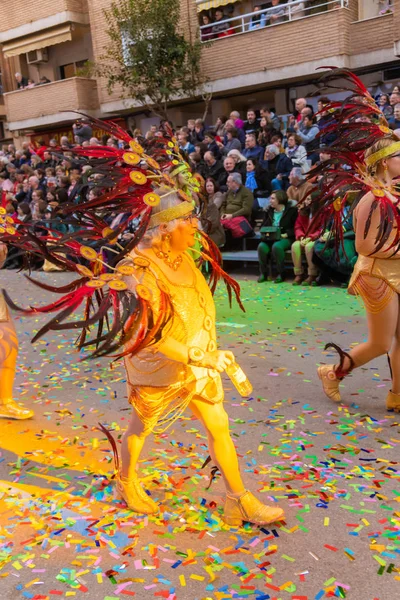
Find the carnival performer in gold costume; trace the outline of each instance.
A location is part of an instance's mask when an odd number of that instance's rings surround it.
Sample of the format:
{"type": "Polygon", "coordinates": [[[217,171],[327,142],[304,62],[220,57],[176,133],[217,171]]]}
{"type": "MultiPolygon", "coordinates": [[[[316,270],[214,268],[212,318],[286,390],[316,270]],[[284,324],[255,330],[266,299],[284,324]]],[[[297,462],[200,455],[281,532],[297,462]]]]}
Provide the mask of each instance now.
{"type": "Polygon", "coordinates": [[[356,248],[359,255],[349,286],[349,293],[361,297],[366,308],[368,328],[368,340],[346,353],[334,344],[328,344],[339,352],[341,363],[334,365],[322,365],[317,370],[327,396],[337,402],[341,400],[339,384],[343,377],[353,370],[386,353],[391,366],[392,386],[386,398],[387,409],[400,412],[400,191],[397,185],[400,181],[400,141],[389,128],[385,118],[364,86],[352,73],[340,71],[355,87],[354,92],[347,101],[327,106],[331,122],[330,127],[338,133],[338,139],[329,150],[333,156],[333,163],[327,167],[330,181],[326,194],[326,205],[332,206],[337,222],[346,201],[346,194],[358,189],[360,198],[353,213],[353,220],[356,238],[356,248]],[[332,165],[337,170],[333,174],[332,165]],[[339,165],[345,165],[344,171],[339,165]]]}
{"type": "Polygon", "coordinates": [[[153,431],[162,430],[188,407],[199,418],[207,433],[211,457],[222,473],[227,491],[223,518],[229,525],[238,526],[244,520],[259,524],[272,522],[284,518],[282,509],[264,505],[245,489],[239,470],[237,454],[229,432],[228,416],[223,406],[224,395],[220,375],[235,359],[231,352],[217,350],[215,323],[215,305],[208,285],[188,250],[194,246],[198,223],[191,204],[181,202],[176,194],[171,194],[153,210],[147,233],[142,242],[122,264],[134,266],[134,273],[128,280],[128,287],[151,303],[156,319],[160,308],[160,290],[167,294],[172,304],[171,318],[165,325],[163,335],[157,344],[125,359],[130,402],[133,408],[133,417],[122,442],[122,468],[118,478],[118,489],[130,508],[136,512],[149,514],[158,512],[158,506],[141,488],[135,469],[146,438],[153,431]]]}
{"type": "MultiPolygon", "coordinates": [[[[49,259],[63,263],[64,267],[79,274],[80,278],[59,289],[40,282],[35,283],[48,291],[65,294],[62,298],[48,306],[21,310],[27,313],[58,311],[57,315],[36,334],[36,339],[51,329],[82,328],[78,346],[97,344],[92,356],[109,356],[122,349],[118,357],[124,356],[132,415],[132,419],[124,436],[121,451],[121,470],[115,444],[117,489],[131,510],[143,514],[156,514],[159,508],[142,487],[135,469],[146,438],[152,432],[163,431],[188,408],[200,419],[207,433],[211,457],[222,473],[226,488],[224,518],[227,524],[238,527],[244,520],[261,525],[284,519],[282,508],[266,506],[245,488],[240,474],[237,454],[229,432],[229,421],[223,405],[224,397],[220,373],[231,368],[238,370],[232,352],[217,350],[215,323],[215,308],[212,294],[219,278],[226,282],[229,299],[233,290],[240,304],[239,287],[220,267],[220,252],[210,239],[198,229],[198,220],[194,212],[201,202],[201,184],[179,152],[177,141],[170,132],[165,132],[165,137],[151,142],[144,148],[113,124],[98,123],[125,144],[125,149],[105,147],[83,148],[81,154],[92,161],[93,172],[99,171],[98,186],[107,184],[104,196],[70,207],[76,224],[81,230],[60,240],[47,240],[49,259]],[[115,230],[106,227],[106,216],[127,210],[139,224],[133,237],[125,248],[119,246],[118,235],[126,227],[126,223],[115,230]],[[64,322],[81,304],[86,301],[83,322],[64,322]],[[206,260],[210,265],[209,284],[204,278],[195,259],[206,260]],[[99,323],[96,339],[85,341],[91,325],[99,323]],[[86,260],[85,266],[69,259],[75,255],[86,260]],[[91,246],[81,242],[90,238],[91,246]]],[[[14,309],[18,308],[6,293],[6,300],[14,309]]],[[[29,231],[28,248],[34,245],[29,231]]]]}
{"type": "MultiPolygon", "coordinates": [[[[17,353],[18,355],[18,341],[16,332],[7,307],[1,292],[0,293],[0,418],[8,418],[22,420],[33,417],[33,411],[22,407],[13,400],[13,387],[15,376],[17,353]]],[[[0,269],[3,265],[7,256],[7,246],[0,242],[0,269]]]]}

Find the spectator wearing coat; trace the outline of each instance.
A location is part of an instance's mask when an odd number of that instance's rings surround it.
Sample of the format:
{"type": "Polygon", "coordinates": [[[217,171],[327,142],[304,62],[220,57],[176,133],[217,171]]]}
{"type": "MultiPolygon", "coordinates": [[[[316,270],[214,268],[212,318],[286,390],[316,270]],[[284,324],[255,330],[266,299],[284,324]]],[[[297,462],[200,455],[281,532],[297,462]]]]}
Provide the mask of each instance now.
{"type": "Polygon", "coordinates": [[[270,203],[265,215],[261,228],[261,241],[258,247],[258,251],[260,274],[258,281],[260,284],[268,279],[269,259],[271,256],[276,266],[277,275],[274,281],[276,283],[281,283],[285,278],[285,252],[291,248],[295,236],[294,231],[294,227],[297,216],[297,211],[296,207],[291,206],[285,190],[277,190],[271,194],[270,203]],[[262,229],[267,227],[276,229],[277,234],[269,237],[267,233],[262,229]]]}
{"type": "Polygon", "coordinates": [[[262,147],[257,144],[257,138],[255,133],[248,133],[246,136],[245,149],[243,150],[243,154],[247,159],[254,158],[260,161],[263,157],[264,152],[262,147]]]}
{"type": "Polygon", "coordinates": [[[225,173],[223,163],[219,160],[217,160],[212,151],[207,151],[204,156],[204,160],[205,164],[204,166],[203,175],[206,179],[211,178],[215,180],[219,185],[223,181],[225,173]]]}
{"type": "Polygon", "coordinates": [[[238,137],[238,131],[235,127],[231,127],[233,128],[227,130],[225,136],[226,142],[224,145],[222,150],[224,155],[227,155],[230,151],[235,149],[241,152],[242,145],[238,137]]]}
{"type": "Polygon", "coordinates": [[[92,128],[88,121],[82,118],[72,125],[72,127],[76,143],[82,145],[86,141],[90,142],[90,140],[92,137],[92,128]]]}
{"type": "Polygon", "coordinates": [[[219,160],[221,157],[221,152],[219,147],[216,141],[216,136],[215,132],[209,130],[205,132],[204,141],[207,145],[207,150],[212,152],[216,159],[219,160]]]}
{"type": "Polygon", "coordinates": [[[310,168],[306,148],[302,144],[302,140],[297,134],[291,133],[287,137],[287,146],[285,150],[286,155],[290,158],[292,162],[294,167],[300,167],[304,174],[309,172],[310,168]]]}
{"type": "Polygon", "coordinates": [[[265,149],[264,160],[261,164],[269,173],[272,180],[271,182],[272,190],[287,189],[289,182],[289,176],[293,166],[291,159],[287,157],[285,153],[281,153],[276,144],[271,144],[265,149]]]}
{"type": "Polygon", "coordinates": [[[306,180],[304,176],[300,167],[293,167],[290,173],[289,178],[290,187],[287,190],[288,198],[297,204],[301,205],[304,203],[306,198],[310,195],[314,188],[313,184],[309,181],[306,180]]]}

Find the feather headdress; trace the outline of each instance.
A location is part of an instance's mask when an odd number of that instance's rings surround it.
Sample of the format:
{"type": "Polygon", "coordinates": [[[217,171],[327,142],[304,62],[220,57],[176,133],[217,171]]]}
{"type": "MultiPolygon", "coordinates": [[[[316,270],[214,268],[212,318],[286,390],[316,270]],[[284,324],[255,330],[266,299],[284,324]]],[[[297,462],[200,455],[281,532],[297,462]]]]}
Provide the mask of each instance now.
{"type": "Polygon", "coordinates": [[[309,178],[317,179],[320,193],[317,201],[320,206],[311,226],[316,230],[329,223],[338,246],[343,243],[343,222],[344,214],[350,202],[353,210],[360,199],[368,192],[372,192],[375,198],[365,230],[364,235],[368,235],[373,211],[379,208],[381,217],[381,226],[377,232],[376,243],[377,250],[381,249],[394,230],[396,234],[392,245],[395,252],[400,247],[400,213],[398,207],[400,192],[393,186],[389,191],[386,185],[376,175],[376,168],[380,160],[400,152],[400,140],[390,128],[386,118],[361,80],[349,70],[330,67],[330,71],[321,78],[316,95],[334,90],[346,91],[350,93],[342,103],[335,101],[325,105],[320,115],[324,117],[324,124],[320,134],[324,136],[329,133],[335,133],[336,139],[331,145],[323,149],[326,159],[310,172],[309,178]],[[387,140],[385,147],[371,154],[369,150],[378,140],[387,140]],[[397,203],[392,201],[397,198],[397,203]]]}
{"type": "MultiPolygon", "coordinates": [[[[28,224],[17,230],[1,231],[3,210],[0,214],[0,238],[12,243],[18,248],[41,255],[57,265],[77,274],[78,278],[63,287],[50,286],[29,277],[30,281],[49,292],[61,294],[61,298],[43,307],[19,308],[6,292],[5,299],[11,308],[29,314],[54,312],[55,316],[36,334],[34,341],[51,330],[75,329],[79,331],[78,344],[79,348],[96,345],[91,357],[107,355],[122,356],[127,353],[133,354],[158,340],[171,316],[172,307],[168,295],[161,289],[159,317],[154,317],[150,302],[142,286],[137,285],[135,292],[129,289],[124,278],[134,276],[134,267],[120,262],[143,238],[149,226],[176,218],[177,211],[160,211],[152,217],[153,207],[158,206],[163,197],[173,194],[177,201],[178,213],[184,215],[191,213],[202,200],[201,180],[191,170],[189,165],[180,153],[177,141],[170,130],[164,130],[162,136],[142,146],[125,131],[115,124],[86,117],[89,121],[116,137],[122,147],[99,146],[74,149],[80,160],[89,165],[93,187],[102,191],[94,199],[63,206],[64,221],[73,230],[63,235],[49,228],[48,234],[38,239],[28,224]],[[136,228],[130,241],[123,248],[118,241],[119,234],[135,219],[136,228]],[[127,213],[126,221],[112,229],[109,224],[119,213],[127,213]],[[83,319],[70,320],[82,307],[83,319]],[[95,335],[90,338],[90,330],[97,325],[95,335]]],[[[227,285],[229,300],[234,293],[241,306],[239,285],[222,270],[220,252],[205,234],[201,233],[202,244],[201,259],[209,262],[211,266],[210,286],[213,293],[219,279],[223,279],[227,285]]]]}

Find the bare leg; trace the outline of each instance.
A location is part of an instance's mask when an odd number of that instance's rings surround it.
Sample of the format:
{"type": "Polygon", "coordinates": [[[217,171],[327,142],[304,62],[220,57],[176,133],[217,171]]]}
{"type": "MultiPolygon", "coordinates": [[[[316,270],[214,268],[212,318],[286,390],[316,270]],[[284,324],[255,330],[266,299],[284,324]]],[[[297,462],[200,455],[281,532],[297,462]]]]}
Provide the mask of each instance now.
{"type": "Polygon", "coordinates": [[[390,354],[391,367],[392,371],[392,392],[395,394],[400,394],[400,297],[396,295],[397,300],[399,304],[399,308],[397,324],[394,341],[390,354]]]}
{"type": "Polygon", "coordinates": [[[146,438],[149,430],[145,431],[144,425],[133,407],[133,414],[127,430],[123,437],[121,451],[121,456],[122,464],[121,471],[117,476],[117,490],[123,498],[130,509],[138,513],[145,514],[154,514],[158,512],[159,508],[158,506],[143,489],[136,473],[136,466],[146,438]]]}
{"type": "Polygon", "coordinates": [[[226,485],[227,491],[235,494],[244,492],[245,488],[240,474],[237,453],[229,432],[229,423],[228,416],[223,406],[222,402],[217,404],[210,404],[203,401],[195,399],[188,405],[197,418],[201,421],[207,432],[210,454],[222,473],[226,485]]]}
{"type": "MultiPolygon", "coordinates": [[[[349,352],[349,354],[353,360],[356,367],[361,366],[380,356],[389,353],[399,327],[398,323],[399,319],[399,298],[396,293],[386,307],[378,313],[372,313],[367,310],[368,335],[368,341],[359,345],[349,352]]],[[[351,368],[348,359],[345,359],[344,370],[351,368]]],[[[397,348],[396,356],[399,356],[397,348]]]]}
{"type": "Polygon", "coordinates": [[[134,408],[132,410],[132,417],[127,430],[123,436],[121,448],[121,460],[122,464],[121,473],[122,477],[128,479],[132,479],[136,474],[137,463],[144,445],[148,433],[144,433],[144,426],[134,408]]]}
{"type": "MultiPolygon", "coordinates": [[[[336,402],[340,402],[341,398],[339,388],[339,383],[340,379],[354,368],[359,367],[382,355],[387,354],[390,350],[395,339],[398,328],[399,312],[399,299],[397,294],[394,294],[390,301],[383,310],[377,313],[370,312],[366,306],[368,329],[368,340],[351,350],[344,359],[342,365],[321,365],[318,369],[318,374],[323,386],[325,392],[328,397],[336,402]]],[[[396,386],[399,386],[399,352],[397,342],[394,349],[394,361],[398,361],[395,367],[396,373],[396,386]]]]}
{"type": "Polygon", "coordinates": [[[32,410],[23,408],[13,400],[13,386],[15,377],[16,363],[18,351],[18,339],[11,319],[0,322],[0,417],[22,420],[30,418],[34,415],[32,410]]]}
{"type": "Polygon", "coordinates": [[[227,493],[224,508],[224,521],[231,526],[238,526],[244,521],[260,524],[267,524],[285,518],[282,508],[266,506],[249,491],[245,489],[240,473],[237,455],[233,442],[230,436],[228,416],[223,406],[222,402],[217,404],[210,404],[195,398],[189,405],[194,414],[201,420],[207,432],[210,453],[221,471],[226,485],[227,493]]]}
{"type": "Polygon", "coordinates": [[[0,323],[0,402],[5,403],[13,398],[13,386],[15,375],[16,363],[18,351],[18,340],[12,321],[11,320],[0,323]]]}

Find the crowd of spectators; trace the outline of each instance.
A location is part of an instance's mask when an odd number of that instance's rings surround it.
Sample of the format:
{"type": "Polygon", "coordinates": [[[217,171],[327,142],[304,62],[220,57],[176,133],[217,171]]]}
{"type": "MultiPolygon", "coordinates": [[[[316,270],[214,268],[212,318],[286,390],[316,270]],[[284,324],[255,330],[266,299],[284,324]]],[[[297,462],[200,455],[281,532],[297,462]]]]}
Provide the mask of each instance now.
{"type": "MultiPolygon", "coordinates": [[[[213,126],[209,126],[201,119],[189,119],[186,124],[175,130],[179,146],[194,171],[204,179],[208,204],[200,224],[221,249],[231,251],[240,250],[244,236],[259,238],[258,254],[260,267],[260,282],[273,278],[278,284],[286,278],[287,257],[291,254],[295,285],[317,285],[333,280],[345,285],[350,276],[356,255],[350,211],[343,224],[345,243],[338,254],[334,246],[330,230],[308,232],[316,211],[316,202],[312,200],[317,188],[317,178],[312,176],[313,167],[330,158],[329,147],[335,140],[335,134],[325,132],[327,120],[324,110],[330,98],[320,97],[316,114],[305,98],[298,98],[284,130],[283,122],[271,107],[250,108],[244,116],[238,110],[219,117],[213,126]]],[[[7,196],[6,212],[21,222],[31,222],[36,231],[66,233],[72,227],[64,217],[65,206],[95,198],[102,191],[91,172],[91,167],[81,160],[76,149],[87,146],[118,146],[118,140],[105,135],[102,139],[94,137],[91,125],[83,118],[72,124],[74,144],[66,137],[33,145],[25,141],[19,150],[12,144],[0,151],[0,188],[7,196]]],[[[381,94],[376,100],[383,110],[392,128],[396,129],[400,123],[400,92],[396,86],[390,94],[381,94]]],[[[144,134],[137,128],[132,134],[143,146],[162,134],[161,125],[154,125],[144,134]]],[[[4,268],[21,267],[21,257],[12,248],[4,268]]],[[[130,239],[137,223],[131,221],[118,240],[123,244],[130,239]]],[[[116,214],[109,224],[113,228],[127,220],[129,215],[116,214]]]]}
{"type": "Polygon", "coordinates": [[[19,72],[15,73],[15,78],[18,90],[24,89],[28,89],[49,83],[52,82],[45,76],[40,77],[39,82],[35,83],[33,79],[30,79],[24,76],[19,72]]]}

